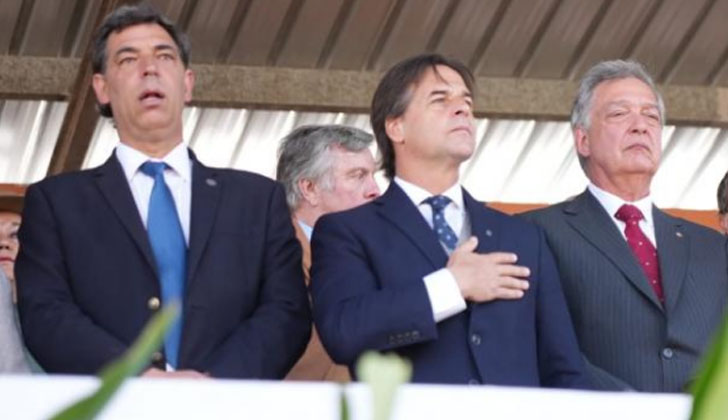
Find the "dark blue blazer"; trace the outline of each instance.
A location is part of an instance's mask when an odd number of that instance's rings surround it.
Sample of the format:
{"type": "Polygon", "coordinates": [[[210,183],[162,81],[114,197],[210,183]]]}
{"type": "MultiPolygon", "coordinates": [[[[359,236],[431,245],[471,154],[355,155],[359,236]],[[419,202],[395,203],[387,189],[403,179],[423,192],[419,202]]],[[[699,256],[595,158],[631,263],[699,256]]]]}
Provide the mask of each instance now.
{"type": "Polygon", "coordinates": [[[534,225],[487,208],[464,191],[464,203],[471,222],[472,232],[479,240],[477,252],[509,251],[518,254],[520,264],[531,268],[530,287],[522,299],[510,301],[502,300],[469,305],[467,310],[435,324],[423,280],[424,276],[445,266],[448,258],[435,234],[406,194],[393,182],[383,196],[368,204],[351,210],[322,217],[315,226],[312,244],[312,292],[315,322],[323,343],[334,361],[352,366],[365,350],[393,351],[413,361],[413,382],[457,384],[480,383],[503,385],[565,387],[589,387],[583,372],[583,365],[551,253],[540,230],[534,225]]]}
{"type": "MultiPolygon", "coordinates": [[[[40,364],[49,372],[91,374],[124,352],[138,335],[155,310],[148,300],[161,295],[154,259],[145,229],[118,160],[113,156],[98,168],[51,177],[28,187],[20,235],[21,250],[16,263],[21,321],[27,345],[40,364]]],[[[292,227],[282,188],[276,183],[264,177],[239,171],[208,168],[193,157],[190,236],[183,328],[179,360],[179,369],[193,369],[219,377],[254,378],[279,378],[284,376],[303,351],[310,335],[310,311],[301,268],[301,252],[292,227]]],[[[164,367],[164,359],[156,358],[156,366],[164,367]]]]}

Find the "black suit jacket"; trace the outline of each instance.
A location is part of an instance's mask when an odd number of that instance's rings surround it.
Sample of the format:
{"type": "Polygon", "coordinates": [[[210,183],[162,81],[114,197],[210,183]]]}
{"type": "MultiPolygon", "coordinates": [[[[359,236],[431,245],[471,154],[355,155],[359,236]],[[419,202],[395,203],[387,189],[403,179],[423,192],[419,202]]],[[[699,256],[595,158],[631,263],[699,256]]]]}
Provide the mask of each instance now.
{"type": "Polygon", "coordinates": [[[413,382],[464,384],[471,383],[528,386],[573,387],[589,387],[551,253],[539,227],[485,207],[463,190],[465,208],[469,215],[472,233],[479,241],[477,252],[511,251],[519,255],[519,263],[531,268],[530,287],[523,298],[470,304],[467,310],[436,323],[422,277],[446,266],[448,257],[434,233],[412,202],[395,182],[384,195],[370,203],[349,211],[324,216],[316,223],[312,243],[312,292],[316,325],[323,343],[334,361],[352,366],[365,350],[395,351],[413,362],[413,382]]]}
{"type": "Polygon", "coordinates": [[[653,206],[653,216],[662,281],[666,301],[664,307],[659,302],[629,246],[605,210],[588,190],[575,198],[547,208],[526,213],[526,217],[544,228],[550,246],[555,254],[564,290],[582,351],[586,357],[594,380],[601,389],[631,388],[642,391],[661,392],[679,392],[691,381],[699,359],[721,321],[728,297],[728,281],[725,238],[715,231],[669,215],[653,206]]]}
{"type": "MultiPolygon", "coordinates": [[[[112,156],[105,164],[97,168],[48,178],[28,188],[20,234],[21,250],[16,263],[21,321],[27,345],[40,364],[49,372],[94,373],[128,348],[154,312],[148,300],[161,294],[151,247],[128,184],[116,157],[112,156]]],[[[281,186],[267,178],[239,171],[209,168],[198,162],[193,156],[190,235],[184,305],[184,321],[178,368],[198,370],[219,377],[256,378],[282,378],[303,351],[310,334],[310,312],[302,275],[300,246],[294,235],[281,186]]],[[[157,358],[157,366],[164,367],[164,360],[157,358]]]]}

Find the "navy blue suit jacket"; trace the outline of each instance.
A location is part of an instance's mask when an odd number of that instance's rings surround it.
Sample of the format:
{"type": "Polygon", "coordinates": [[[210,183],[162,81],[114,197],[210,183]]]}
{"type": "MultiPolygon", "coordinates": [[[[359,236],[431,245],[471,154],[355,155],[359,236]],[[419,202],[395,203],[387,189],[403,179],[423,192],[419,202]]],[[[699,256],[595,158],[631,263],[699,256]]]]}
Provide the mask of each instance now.
{"type": "MultiPolygon", "coordinates": [[[[147,300],[161,294],[154,259],[145,229],[118,160],[113,155],[105,164],[97,168],[48,178],[28,188],[20,233],[21,251],[16,263],[21,321],[27,345],[40,364],[49,372],[94,374],[105,364],[122,354],[138,335],[153,313],[147,300]]],[[[310,311],[301,268],[301,252],[292,227],[282,188],[271,180],[251,173],[205,167],[193,157],[190,234],[183,328],[178,369],[193,369],[219,377],[256,378],[279,378],[284,376],[303,351],[310,335],[310,311]]],[[[156,365],[163,368],[165,360],[157,358],[156,365]]]]}
{"type": "Polygon", "coordinates": [[[478,252],[510,251],[518,254],[520,264],[531,268],[530,287],[522,299],[469,304],[467,310],[436,324],[422,277],[446,266],[448,258],[435,234],[406,194],[393,182],[385,194],[373,202],[351,210],[322,217],[316,225],[312,242],[312,292],[315,322],[323,343],[334,361],[352,366],[365,350],[393,351],[413,361],[413,382],[461,384],[474,382],[503,385],[568,387],[589,387],[551,253],[540,230],[534,225],[487,208],[464,191],[464,203],[470,219],[473,234],[479,238],[478,252]]]}

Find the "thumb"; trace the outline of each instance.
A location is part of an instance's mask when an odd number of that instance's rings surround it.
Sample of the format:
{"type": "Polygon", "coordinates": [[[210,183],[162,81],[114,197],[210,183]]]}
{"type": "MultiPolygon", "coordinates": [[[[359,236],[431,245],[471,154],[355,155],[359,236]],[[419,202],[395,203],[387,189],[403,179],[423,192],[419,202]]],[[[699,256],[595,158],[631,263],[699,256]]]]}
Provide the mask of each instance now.
{"type": "Polygon", "coordinates": [[[454,252],[470,253],[474,252],[477,247],[478,243],[478,238],[474,236],[472,236],[469,238],[459,246],[456,248],[454,252]]]}

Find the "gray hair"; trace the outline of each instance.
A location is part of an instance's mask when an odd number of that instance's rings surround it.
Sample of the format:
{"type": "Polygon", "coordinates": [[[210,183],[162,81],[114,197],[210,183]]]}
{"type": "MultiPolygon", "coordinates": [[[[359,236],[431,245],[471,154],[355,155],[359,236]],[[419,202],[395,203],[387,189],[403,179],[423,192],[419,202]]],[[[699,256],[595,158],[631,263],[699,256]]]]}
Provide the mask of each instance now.
{"type": "Polygon", "coordinates": [[[333,163],[329,153],[333,147],[340,147],[347,151],[358,152],[368,148],[373,142],[373,135],[356,128],[339,125],[306,125],[295,129],[282,140],[278,151],[277,180],[283,184],[285,190],[287,203],[292,212],[297,208],[303,196],[299,186],[299,180],[308,179],[319,184],[323,188],[331,188],[331,182],[330,171],[333,163]]]}
{"type": "MultiPolygon", "coordinates": [[[[588,131],[590,124],[590,116],[594,92],[598,85],[604,82],[620,79],[635,78],[646,84],[651,90],[655,96],[661,124],[664,124],[665,108],[662,96],[657,89],[653,79],[642,64],[633,60],[610,60],[600,62],[589,69],[582,78],[573,105],[570,120],[572,129],[581,128],[588,131]]],[[[577,156],[581,167],[586,170],[586,159],[577,152],[577,156]]]]}
{"type": "Polygon", "coordinates": [[[662,97],[658,91],[652,78],[641,63],[631,60],[611,60],[609,61],[603,61],[595,65],[588,70],[581,80],[571,113],[571,124],[573,129],[578,128],[588,129],[590,125],[590,114],[594,91],[598,85],[604,82],[618,79],[635,78],[643,82],[650,87],[656,98],[658,110],[661,122],[664,123],[665,109],[662,97]]]}

